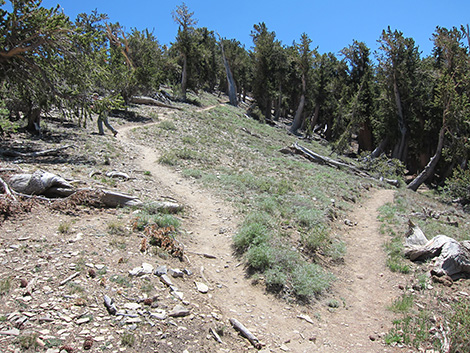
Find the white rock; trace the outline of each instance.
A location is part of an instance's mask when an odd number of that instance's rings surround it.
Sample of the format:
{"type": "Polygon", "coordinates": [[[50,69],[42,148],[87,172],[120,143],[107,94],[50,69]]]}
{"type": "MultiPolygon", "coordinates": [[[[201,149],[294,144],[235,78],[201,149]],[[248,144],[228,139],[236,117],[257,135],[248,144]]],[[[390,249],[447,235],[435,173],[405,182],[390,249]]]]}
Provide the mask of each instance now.
{"type": "Polygon", "coordinates": [[[144,264],[143,262],[142,267],[144,274],[151,274],[153,272],[154,268],[151,264],[145,263],[144,264]]]}
{"type": "Polygon", "coordinates": [[[14,328],[12,328],[12,329],[4,331],[0,331],[0,335],[13,336],[17,336],[21,333],[20,332],[18,329],[14,328]]]}
{"type": "Polygon", "coordinates": [[[91,320],[90,319],[89,317],[83,317],[85,318],[78,319],[76,322],[77,325],[81,325],[82,324],[87,323],[91,320]]]}
{"type": "Polygon", "coordinates": [[[134,303],[130,302],[131,303],[126,303],[124,304],[124,308],[131,310],[137,310],[141,308],[141,304],[137,303],[134,303]]]}
{"type": "Polygon", "coordinates": [[[170,278],[166,275],[162,275],[160,278],[161,281],[165,284],[169,286],[172,286],[173,284],[170,278]]]}
{"type": "Polygon", "coordinates": [[[165,311],[164,310],[160,310],[162,311],[151,313],[150,314],[151,317],[159,320],[165,320],[167,316],[165,311]]]}
{"type": "Polygon", "coordinates": [[[198,291],[204,294],[208,292],[209,291],[209,287],[205,284],[201,282],[195,282],[196,286],[198,291]]]}

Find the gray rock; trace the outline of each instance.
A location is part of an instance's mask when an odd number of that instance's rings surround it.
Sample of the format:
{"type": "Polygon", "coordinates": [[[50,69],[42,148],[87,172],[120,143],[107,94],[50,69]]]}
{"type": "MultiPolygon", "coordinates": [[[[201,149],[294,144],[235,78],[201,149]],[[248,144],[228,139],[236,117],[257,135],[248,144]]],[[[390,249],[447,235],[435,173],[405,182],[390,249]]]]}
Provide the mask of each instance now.
{"type": "Polygon", "coordinates": [[[160,266],[156,266],[158,267],[156,268],[154,273],[155,275],[161,277],[159,276],[166,275],[167,273],[167,267],[164,265],[160,266]]]}
{"type": "Polygon", "coordinates": [[[182,317],[187,316],[190,314],[190,310],[180,305],[176,305],[173,309],[168,315],[168,316],[173,317],[182,317]]]}
{"type": "Polygon", "coordinates": [[[172,286],[173,284],[170,278],[166,275],[162,275],[160,278],[161,281],[168,286],[172,286]]]}
{"type": "Polygon", "coordinates": [[[167,271],[169,272],[168,273],[174,278],[183,277],[184,275],[183,271],[182,271],[178,269],[171,269],[167,271]]]}

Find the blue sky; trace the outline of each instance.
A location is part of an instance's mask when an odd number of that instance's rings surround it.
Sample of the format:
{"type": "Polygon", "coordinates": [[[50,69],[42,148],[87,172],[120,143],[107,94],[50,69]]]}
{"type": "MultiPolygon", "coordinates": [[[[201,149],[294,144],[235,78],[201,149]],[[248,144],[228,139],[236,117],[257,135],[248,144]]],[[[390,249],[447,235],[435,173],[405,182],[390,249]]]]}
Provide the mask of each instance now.
{"type": "MultiPolygon", "coordinates": [[[[342,48],[351,44],[354,39],[365,42],[373,51],[377,49],[377,42],[383,30],[390,26],[392,30],[397,29],[403,32],[406,37],[413,37],[424,56],[429,55],[432,49],[431,37],[437,25],[449,28],[470,22],[470,0],[392,0],[388,1],[376,0],[315,0],[311,1],[299,0],[237,0],[233,1],[213,0],[185,0],[187,5],[198,20],[198,26],[219,32],[222,37],[238,39],[248,49],[253,46],[250,34],[254,24],[265,22],[269,30],[276,32],[277,38],[287,45],[291,45],[294,40],[298,41],[303,32],[307,33],[321,53],[330,52],[337,54],[342,48]]],[[[147,28],[152,30],[161,44],[168,44],[174,40],[178,26],[173,21],[171,13],[182,0],[43,0],[43,6],[52,7],[59,3],[67,15],[74,19],[77,14],[83,12],[88,13],[97,8],[99,12],[108,14],[110,22],[118,22],[128,30],[135,27],[140,30],[147,28]]]]}

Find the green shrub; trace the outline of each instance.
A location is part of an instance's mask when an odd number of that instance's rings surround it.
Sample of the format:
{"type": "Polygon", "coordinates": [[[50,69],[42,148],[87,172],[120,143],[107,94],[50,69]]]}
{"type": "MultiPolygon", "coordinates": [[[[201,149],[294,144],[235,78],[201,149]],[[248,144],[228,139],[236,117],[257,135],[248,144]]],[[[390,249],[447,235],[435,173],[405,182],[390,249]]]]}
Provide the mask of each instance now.
{"type": "Polygon", "coordinates": [[[6,277],[0,280],[0,296],[2,296],[6,294],[10,291],[11,287],[11,279],[10,277],[6,277]]]}
{"type": "Polygon", "coordinates": [[[301,234],[301,241],[305,248],[310,251],[315,251],[321,248],[326,248],[326,244],[328,243],[329,239],[329,232],[327,228],[324,224],[319,223],[315,226],[309,229],[310,230],[306,233],[301,234]]]}
{"type": "Polygon", "coordinates": [[[362,169],[367,171],[374,176],[378,178],[382,177],[389,179],[401,179],[404,175],[405,170],[405,166],[400,160],[396,159],[390,159],[384,154],[376,158],[370,158],[370,154],[368,152],[364,152],[360,157],[361,165],[362,169]]]}
{"type": "Polygon", "coordinates": [[[329,287],[334,279],[333,275],[328,273],[317,264],[309,263],[302,263],[297,266],[292,273],[292,284],[294,292],[297,296],[305,299],[309,299],[321,293],[329,287]]]}
{"type": "Polygon", "coordinates": [[[163,130],[170,131],[176,131],[177,129],[176,125],[171,121],[169,120],[164,120],[158,124],[158,127],[163,130]]]}
{"type": "Polygon", "coordinates": [[[233,239],[235,247],[240,251],[245,251],[252,246],[260,245],[266,242],[270,237],[270,232],[267,227],[263,224],[257,223],[249,223],[242,226],[240,230],[234,235],[233,239]]]}
{"type": "Polygon", "coordinates": [[[449,201],[455,199],[459,199],[460,203],[465,205],[470,203],[470,170],[464,170],[459,167],[454,170],[452,177],[446,180],[445,185],[441,190],[444,200],[449,201]]]}
{"type": "Polygon", "coordinates": [[[425,311],[421,311],[418,315],[411,316],[407,315],[400,319],[394,320],[392,329],[388,332],[384,338],[385,343],[389,345],[396,344],[396,343],[410,345],[417,349],[422,346],[423,343],[429,342],[431,338],[430,331],[432,325],[429,312],[425,311]]]}
{"type": "Polygon", "coordinates": [[[255,246],[251,247],[247,252],[246,256],[249,266],[255,270],[264,271],[272,266],[274,262],[274,250],[272,246],[265,244],[255,246]]]}
{"type": "Polygon", "coordinates": [[[168,152],[163,154],[159,157],[158,162],[161,164],[171,166],[176,166],[178,163],[178,159],[174,152],[168,152]]]}
{"type": "Polygon", "coordinates": [[[309,230],[316,227],[324,222],[324,218],[323,213],[322,211],[316,209],[306,208],[301,208],[296,214],[297,219],[300,226],[309,230]]]}
{"type": "Polygon", "coordinates": [[[133,226],[135,230],[142,231],[148,226],[153,225],[157,225],[160,227],[168,227],[172,226],[176,229],[180,228],[181,223],[179,219],[173,215],[160,213],[153,214],[154,210],[148,209],[148,211],[144,210],[138,214],[138,215],[133,221],[133,226]]]}
{"type": "Polygon", "coordinates": [[[406,313],[410,311],[413,306],[414,299],[412,294],[404,294],[403,296],[394,300],[392,304],[388,307],[389,310],[395,313],[406,313]]]}
{"type": "Polygon", "coordinates": [[[266,270],[265,275],[266,286],[268,290],[275,292],[278,292],[284,289],[286,285],[288,280],[288,276],[285,270],[280,266],[274,266],[276,267],[266,270]]]}
{"type": "Polygon", "coordinates": [[[133,346],[135,342],[135,338],[134,334],[130,333],[125,333],[121,338],[121,345],[128,347],[132,347],[133,346]]]}

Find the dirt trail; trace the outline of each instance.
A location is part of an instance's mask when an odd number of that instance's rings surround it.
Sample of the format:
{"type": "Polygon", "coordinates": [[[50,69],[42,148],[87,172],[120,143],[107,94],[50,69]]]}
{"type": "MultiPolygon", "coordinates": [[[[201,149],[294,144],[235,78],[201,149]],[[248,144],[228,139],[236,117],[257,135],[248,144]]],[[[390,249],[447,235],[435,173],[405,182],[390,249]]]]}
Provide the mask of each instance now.
{"type": "MultiPolygon", "coordinates": [[[[238,222],[234,211],[228,205],[214,197],[207,190],[203,190],[193,181],[183,178],[176,172],[157,163],[159,155],[155,149],[136,144],[141,153],[137,163],[145,170],[149,171],[160,187],[154,192],[159,195],[170,195],[186,206],[188,216],[183,225],[189,234],[183,238],[187,256],[199,280],[206,281],[210,288],[209,301],[224,314],[224,322],[235,317],[254,333],[266,346],[266,352],[395,352],[393,348],[385,347],[378,340],[373,342],[368,337],[376,331],[381,333],[391,320],[385,308],[395,294],[387,276],[380,276],[386,272],[382,248],[383,240],[378,233],[377,208],[394,197],[391,191],[375,191],[362,207],[357,208],[351,218],[358,221],[358,225],[350,229],[347,236],[348,252],[338,280],[333,290],[337,298],[343,298],[347,308],[339,308],[333,313],[321,308],[292,305],[266,294],[263,288],[253,285],[245,276],[244,268],[233,255],[231,238],[238,222]],[[298,316],[307,315],[314,319],[312,324],[298,316]],[[210,254],[216,258],[211,259],[197,254],[210,254]],[[315,314],[322,311],[320,320],[315,319],[315,314]]],[[[132,127],[122,127],[119,135],[124,143],[136,145],[126,134],[132,127]]]]}
{"type": "Polygon", "coordinates": [[[354,227],[344,226],[346,233],[344,240],[347,244],[347,253],[344,259],[345,261],[338,274],[338,281],[334,284],[333,292],[342,307],[338,311],[326,316],[325,321],[321,326],[323,337],[330,342],[330,346],[322,352],[392,352],[397,350],[390,347],[383,347],[370,339],[377,339],[390,328],[394,315],[385,308],[400,294],[396,284],[400,281],[400,276],[392,273],[387,269],[383,247],[384,239],[379,230],[380,224],[377,220],[378,208],[384,204],[393,201],[393,190],[374,190],[361,206],[357,207],[350,216],[350,220],[358,223],[354,227]]]}

